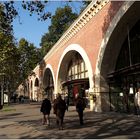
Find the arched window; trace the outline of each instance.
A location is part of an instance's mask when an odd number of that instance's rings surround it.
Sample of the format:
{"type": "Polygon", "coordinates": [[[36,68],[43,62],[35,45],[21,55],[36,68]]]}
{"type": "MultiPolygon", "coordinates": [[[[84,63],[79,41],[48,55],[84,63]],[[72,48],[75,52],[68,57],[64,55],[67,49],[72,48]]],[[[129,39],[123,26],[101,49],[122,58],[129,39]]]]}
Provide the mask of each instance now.
{"type": "Polygon", "coordinates": [[[71,80],[80,79],[87,78],[88,76],[88,71],[84,61],[83,60],[81,56],[77,53],[75,55],[71,60],[68,67],[68,71],[67,80],[71,80]]]}
{"type": "Polygon", "coordinates": [[[31,82],[31,91],[32,89],[32,80],[31,82]]]}
{"type": "Polygon", "coordinates": [[[131,30],[128,35],[125,41],[122,46],[122,48],[118,57],[118,59],[116,65],[116,70],[130,66],[130,62],[131,60],[131,64],[134,65],[140,63],[140,53],[139,55],[140,49],[140,19],[136,24],[131,30]],[[129,48],[129,44],[130,46],[130,51],[129,48]],[[128,38],[129,35],[129,40],[128,38]]]}
{"type": "Polygon", "coordinates": [[[38,87],[39,85],[39,81],[37,77],[35,80],[35,86],[38,87]]]}

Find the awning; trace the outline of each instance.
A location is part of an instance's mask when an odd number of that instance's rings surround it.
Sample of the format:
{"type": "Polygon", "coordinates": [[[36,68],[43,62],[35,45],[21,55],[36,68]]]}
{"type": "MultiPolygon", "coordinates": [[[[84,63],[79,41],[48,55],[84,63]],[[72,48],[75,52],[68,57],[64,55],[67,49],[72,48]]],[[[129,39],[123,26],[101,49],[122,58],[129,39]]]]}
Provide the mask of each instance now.
{"type": "Polygon", "coordinates": [[[112,78],[112,77],[124,75],[125,76],[131,75],[135,75],[140,74],[140,63],[136,63],[138,64],[135,64],[131,66],[126,67],[115,71],[108,74],[108,78],[112,78]]]}
{"type": "Polygon", "coordinates": [[[76,85],[88,83],[89,82],[89,78],[85,78],[81,79],[78,79],[70,80],[62,82],[62,86],[72,85],[76,85]]]}

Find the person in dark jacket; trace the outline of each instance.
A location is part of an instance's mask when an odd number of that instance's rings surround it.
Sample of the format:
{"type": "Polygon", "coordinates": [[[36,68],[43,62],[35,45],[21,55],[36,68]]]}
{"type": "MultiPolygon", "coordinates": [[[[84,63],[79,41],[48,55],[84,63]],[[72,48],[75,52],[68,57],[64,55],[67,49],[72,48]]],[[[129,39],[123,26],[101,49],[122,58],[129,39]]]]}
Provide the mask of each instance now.
{"type": "Polygon", "coordinates": [[[51,107],[51,103],[49,99],[46,97],[48,96],[46,96],[42,103],[40,110],[43,114],[43,124],[44,126],[47,122],[47,125],[50,125],[50,115],[51,107]]]}
{"type": "Polygon", "coordinates": [[[60,94],[58,94],[58,97],[54,100],[54,104],[53,108],[54,110],[54,114],[56,114],[56,119],[57,125],[60,127],[58,128],[62,130],[63,128],[63,122],[66,109],[66,104],[64,100],[62,98],[60,94]]]}
{"type": "Polygon", "coordinates": [[[86,106],[86,104],[84,98],[83,98],[78,95],[77,95],[75,103],[76,107],[76,110],[78,113],[80,124],[81,125],[83,125],[84,124],[83,119],[83,112],[86,106]]]}

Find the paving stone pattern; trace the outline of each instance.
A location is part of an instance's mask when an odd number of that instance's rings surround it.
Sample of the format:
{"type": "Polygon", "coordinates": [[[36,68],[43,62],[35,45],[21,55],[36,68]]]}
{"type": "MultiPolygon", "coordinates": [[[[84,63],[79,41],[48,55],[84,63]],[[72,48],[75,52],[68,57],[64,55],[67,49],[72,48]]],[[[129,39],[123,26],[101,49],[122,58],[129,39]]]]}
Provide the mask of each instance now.
{"type": "Polygon", "coordinates": [[[11,111],[0,111],[0,139],[37,139],[51,139],[105,139],[120,139],[118,138],[125,139],[135,139],[140,138],[140,118],[135,115],[131,114],[116,113],[114,112],[100,113],[90,112],[87,108],[84,112],[84,125],[80,126],[77,113],[74,106],[69,107],[69,111],[65,113],[64,124],[64,130],[59,130],[56,124],[55,116],[51,110],[51,124],[50,126],[46,126],[42,125],[42,115],[40,112],[40,104],[36,103],[32,103],[30,104],[20,104],[10,105],[11,111]]]}

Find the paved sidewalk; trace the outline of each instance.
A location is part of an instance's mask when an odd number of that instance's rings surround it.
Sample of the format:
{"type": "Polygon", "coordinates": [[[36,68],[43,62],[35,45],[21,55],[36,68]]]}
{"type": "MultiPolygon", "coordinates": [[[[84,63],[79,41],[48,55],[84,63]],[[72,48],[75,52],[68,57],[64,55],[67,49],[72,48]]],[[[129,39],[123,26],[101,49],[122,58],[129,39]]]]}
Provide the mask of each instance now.
{"type": "Polygon", "coordinates": [[[76,110],[75,112],[75,107],[70,107],[68,113],[67,111],[65,115],[64,126],[64,130],[59,130],[55,123],[55,117],[53,113],[51,111],[51,126],[43,126],[41,123],[42,115],[39,110],[40,110],[40,106],[41,105],[33,103],[35,104],[26,104],[12,105],[8,108],[11,108],[11,111],[0,111],[0,138],[3,139],[10,139],[8,138],[17,139],[23,139],[21,138],[28,139],[33,138],[43,139],[43,138],[47,139],[51,138],[58,139],[68,139],[66,138],[73,139],[91,139],[89,138],[96,139],[101,138],[112,139],[116,139],[121,138],[123,139],[140,138],[140,118],[134,115],[121,114],[108,112],[110,113],[97,113],[91,112],[87,109],[85,110],[84,115],[85,124],[82,126],[79,125],[78,116],[76,110]]]}

